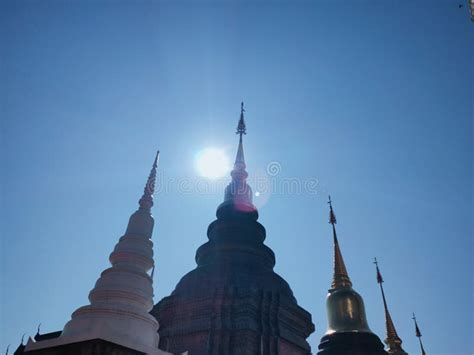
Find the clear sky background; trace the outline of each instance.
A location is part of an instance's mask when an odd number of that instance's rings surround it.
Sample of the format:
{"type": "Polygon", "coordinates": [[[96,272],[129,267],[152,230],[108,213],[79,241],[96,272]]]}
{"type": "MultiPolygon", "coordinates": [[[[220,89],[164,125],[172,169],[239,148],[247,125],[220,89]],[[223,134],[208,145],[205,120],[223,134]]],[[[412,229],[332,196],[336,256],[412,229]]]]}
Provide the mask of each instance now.
{"type": "Polygon", "coordinates": [[[316,192],[280,191],[256,199],[267,234],[266,243],[277,253],[276,271],[289,282],[300,305],[311,312],[317,330],[309,339],[314,353],[326,327],[325,298],[331,281],[332,251],[326,199],[329,192],[333,198],[341,246],[354,286],[365,300],[369,325],[381,338],[385,338],[383,309],[372,260],[378,256],[392,315],[407,352],[420,354],[410,313],[416,311],[428,354],[473,354],[472,240],[473,156],[473,62],[474,28],[464,1],[329,0],[308,2],[177,2],[7,1],[0,4],[1,36],[1,277],[0,352],[10,343],[15,350],[23,333],[33,336],[40,321],[44,332],[60,330],[76,308],[87,303],[87,296],[102,270],[108,267],[108,255],[124,231],[130,214],[135,210],[157,147],[161,150],[160,174],[161,187],[155,204],[155,302],[170,293],[181,277],[195,266],[194,253],[206,239],[206,229],[223,197],[223,188],[209,192],[179,187],[179,181],[199,182],[194,163],[197,152],[209,146],[225,149],[233,157],[238,142],[235,133],[241,100],[245,100],[248,135],[244,138],[249,175],[264,174],[269,162],[279,162],[282,171],[270,181],[277,186],[287,179],[319,182],[316,192]]]}

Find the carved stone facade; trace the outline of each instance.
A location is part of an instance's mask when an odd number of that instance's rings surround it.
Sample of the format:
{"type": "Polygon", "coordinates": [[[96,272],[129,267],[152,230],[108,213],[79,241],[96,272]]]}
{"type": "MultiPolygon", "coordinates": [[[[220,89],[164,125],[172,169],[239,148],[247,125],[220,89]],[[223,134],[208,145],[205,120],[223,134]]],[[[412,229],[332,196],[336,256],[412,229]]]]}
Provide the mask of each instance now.
{"type": "Polygon", "coordinates": [[[309,313],[297,305],[294,300],[289,299],[274,291],[252,290],[240,290],[234,287],[224,287],[220,289],[214,289],[213,296],[190,300],[182,297],[168,297],[164,299],[155,307],[154,314],[158,317],[159,321],[167,325],[160,330],[161,337],[160,348],[170,352],[181,352],[183,348],[188,350],[190,354],[288,354],[301,355],[310,353],[309,347],[305,339],[313,330],[309,313]]]}

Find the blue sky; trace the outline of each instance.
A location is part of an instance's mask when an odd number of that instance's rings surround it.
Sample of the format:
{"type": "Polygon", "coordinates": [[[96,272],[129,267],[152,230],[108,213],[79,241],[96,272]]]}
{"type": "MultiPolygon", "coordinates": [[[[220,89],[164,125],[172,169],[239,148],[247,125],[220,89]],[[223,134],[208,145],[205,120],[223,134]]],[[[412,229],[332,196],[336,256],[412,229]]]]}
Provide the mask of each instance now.
{"type": "Polygon", "coordinates": [[[155,204],[155,302],[170,293],[182,275],[193,268],[196,248],[206,241],[206,229],[223,197],[223,191],[180,191],[179,181],[198,181],[194,158],[203,147],[219,147],[233,157],[237,144],[235,131],[241,100],[245,100],[248,135],[244,138],[249,175],[264,173],[270,162],[278,162],[281,172],[270,181],[277,185],[287,180],[318,181],[316,192],[274,192],[260,206],[260,222],[267,228],[267,244],[277,253],[276,271],[289,282],[300,305],[312,313],[316,331],[309,339],[314,351],[326,327],[325,300],[331,277],[332,251],[326,196],[332,194],[342,250],[355,288],[364,297],[370,328],[384,338],[383,309],[372,260],[377,255],[385,281],[385,290],[395,324],[408,352],[419,353],[410,313],[416,311],[428,354],[471,354],[473,347],[472,254],[473,68],[474,26],[465,7],[459,10],[457,1],[327,1],[303,2],[175,2],[8,1],[1,4],[1,68],[1,313],[0,352],[10,343],[15,349],[24,333],[33,336],[40,321],[44,332],[60,330],[76,308],[87,303],[87,295],[102,270],[108,267],[108,255],[124,231],[129,215],[135,210],[156,149],[161,149],[160,176],[162,187],[155,204]]]}

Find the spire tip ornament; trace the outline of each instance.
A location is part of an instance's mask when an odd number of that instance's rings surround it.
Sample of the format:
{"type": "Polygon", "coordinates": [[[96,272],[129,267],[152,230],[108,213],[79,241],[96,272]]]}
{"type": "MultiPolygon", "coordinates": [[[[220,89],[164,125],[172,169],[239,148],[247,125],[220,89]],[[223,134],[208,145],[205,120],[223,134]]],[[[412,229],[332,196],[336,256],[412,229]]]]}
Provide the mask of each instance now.
{"type": "Polygon", "coordinates": [[[153,205],[153,196],[155,189],[156,173],[159,160],[159,156],[160,152],[158,149],[146,184],[144,190],[143,194],[139,201],[140,209],[150,212],[151,208],[153,205]]]}
{"type": "Polygon", "coordinates": [[[246,135],[246,125],[244,119],[244,113],[245,111],[243,102],[241,102],[241,111],[239,120],[236,132],[236,134],[239,134],[239,143],[233,171],[231,173],[232,178],[235,174],[242,178],[246,179],[248,175],[246,171],[245,172],[246,167],[244,154],[243,145],[242,135],[246,135]]]}
{"type": "Polygon", "coordinates": [[[384,281],[380,272],[379,271],[377,258],[375,256],[374,258],[374,262],[372,262],[376,265],[377,275],[377,283],[381,284],[381,283],[385,282],[384,281]]]}
{"type": "Polygon", "coordinates": [[[331,197],[332,196],[328,195],[328,203],[330,208],[330,212],[329,223],[333,225],[337,224],[336,216],[335,215],[333,210],[331,197]]]}
{"type": "Polygon", "coordinates": [[[241,110],[240,117],[237,128],[236,133],[237,134],[241,135],[239,136],[241,137],[246,134],[246,127],[244,119],[244,113],[245,111],[244,106],[244,102],[241,102],[241,110]]]}
{"type": "Polygon", "coordinates": [[[416,336],[419,340],[420,347],[421,351],[421,355],[426,355],[423,344],[421,339],[422,335],[418,325],[417,322],[416,317],[414,312],[413,315],[412,319],[414,320],[415,328],[415,332],[416,336]]]}

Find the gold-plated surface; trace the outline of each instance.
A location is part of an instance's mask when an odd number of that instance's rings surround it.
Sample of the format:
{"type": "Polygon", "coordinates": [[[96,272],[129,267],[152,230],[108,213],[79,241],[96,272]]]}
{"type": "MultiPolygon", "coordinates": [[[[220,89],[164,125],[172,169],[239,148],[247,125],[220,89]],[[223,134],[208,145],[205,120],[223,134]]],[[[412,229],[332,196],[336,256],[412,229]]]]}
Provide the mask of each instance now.
{"type": "Polygon", "coordinates": [[[364,303],[361,296],[354,290],[350,287],[346,287],[330,290],[326,302],[328,321],[328,329],[326,334],[330,334],[336,332],[371,332],[367,322],[364,303]]]}
{"type": "Polygon", "coordinates": [[[334,256],[334,271],[332,285],[331,285],[333,289],[344,287],[352,287],[352,283],[349,277],[342,255],[339,245],[335,228],[334,223],[332,227],[333,229],[334,256]]]}
{"type": "Polygon", "coordinates": [[[384,291],[383,286],[384,281],[379,269],[377,260],[375,257],[374,263],[376,266],[377,278],[377,282],[379,283],[381,291],[384,306],[386,326],[386,332],[387,336],[384,342],[386,343],[388,348],[387,350],[388,354],[401,355],[407,354],[403,349],[401,345],[402,341],[398,335],[388,308],[384,291]]]}
{"type": "Polygon", "coordinates": [[[349,277],[342,255],[339,245],[335,225],[337,222],[335,214],[332,206],[332,202],[330,196],[328,201],[330,209],[329,222],[332,226],[333,233],[334,255],[334,271],[332,284],[332,288],[335,289],[341,287],[351,287],[352,285],[351,281],[349,277]]]}
{"type": "Polygon", "coordinates": [[[349,277],[342,255],[339,245],[335,226],[336,222],[336,218],[332,206],[331,198],[329,197],[329,202],[330,209],[329,222],[332,226],[333,231],[334,253],[334,273],[331,288],[327,297],[326,304],[328,320],[328,329],[326,334],[331,334],[337,332],[371,332],[367,322],[364,303],[362,298],[352,287],[352,283],[349,277]]]}

